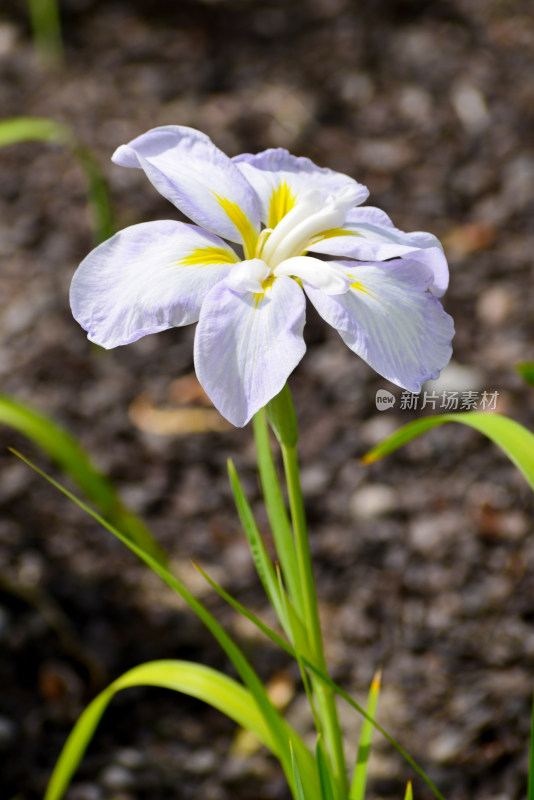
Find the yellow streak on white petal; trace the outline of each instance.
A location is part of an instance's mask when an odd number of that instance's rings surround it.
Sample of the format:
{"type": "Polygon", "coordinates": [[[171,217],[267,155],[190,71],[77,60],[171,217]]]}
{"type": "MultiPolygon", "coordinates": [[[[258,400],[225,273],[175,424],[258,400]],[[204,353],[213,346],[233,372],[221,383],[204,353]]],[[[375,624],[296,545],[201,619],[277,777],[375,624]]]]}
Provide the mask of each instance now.
{"type": "Polygon", "coordinates": [[[255,227],[237,203],[213,192],[216,198],[222,208],[241,235],[242,236],[245,253],[245,258],[252,258],[255,251],[256,242],[258,237],[258,232],[255,227]]]}
{"type": "MultiPolygon", "coordinates": [[[[389,317],[390,315],[385,304],[381,303],[380,299],[361,283],[359,281],[355,281],[350,285],[350,289],[361,292],[369,297],[375,301],[378,305],[382,307],[385,316],[389,317]]],[[[352,274],[350,277],[354,277],[352,274]]]]}
{"type": "Polygon", "coordinates": [[[355,231],[344,229],[340,227],[327,230],[315,236],[310,240],[309,245],[315,244],[321,241],[337,237],[344,236],[361,236],[361,234],[355,231]]]}
{"type": "Polygon", "coordinates": [[[296,204],[296,196],[291,190],[285,180],[283,179],[273,191],[271,197],[269,207],[269,213],[267,227],[274,228],[281,220],[296,204]]]}
{"type": "Polygon", "coordinates": [[[253,298],[254,298],[255,308],[257,310],[260,303],[264,300],[266,291],[271,288],[276,278],[272,273],[261,284],[263,292],[259,293],[254,293],[253,298]]]}
{"type": "MultiPolygon", "coordinates": [[[[372,292],[371,292],[362,284],[358,281],[354,281],[350,286],[350,288],[363,293],[376,300],[376,299],[372,292]]],[[[355,276],[351,276],[349,277],[353,277],[355,276]]]]}
{"type": "Polygon", "coordinates": [[[202,266],[216,264],[233,264],[239,261],[238,255],[220,247],[200,247],[194,249],[187,255],[180,259],[177,263],[181,266],[202,266]]]}

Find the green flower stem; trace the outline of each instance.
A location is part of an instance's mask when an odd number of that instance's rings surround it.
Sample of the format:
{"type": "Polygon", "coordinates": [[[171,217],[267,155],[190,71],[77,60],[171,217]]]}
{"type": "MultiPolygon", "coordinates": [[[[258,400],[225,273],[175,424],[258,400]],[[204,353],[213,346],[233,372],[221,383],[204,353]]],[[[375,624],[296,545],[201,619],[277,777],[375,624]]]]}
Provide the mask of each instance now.
{"type": "MultiPolygon", "coordinates": [[[[281,443],[282,452],[287,485],[289,502],[294,531],[298,565],[303,592],[304,606],[304,620],[310,636],[310,644],[314,660],[319,670],[327,672],[319,615],[317,597],[307,530],[305,511],[300,483],[296,446],[291,446],[281,443]]],[[[334,694],[329,687],[314,679],[315,688],[318,704],[323,721],[325,741],[333,759],[334,772],[341,791],[340,798],[348,797],[348,784],[341,731],[334,694]]]]}
{"type": "Polygon", "coordinates": [[[267,512],[275,546],[285,584],[299,614],[303,616],[304,601],[291,525],[278,479],[269,440],[269,431],[265,412],[262,408],[253,418],[253,424],[260,478],[267,512]]]}

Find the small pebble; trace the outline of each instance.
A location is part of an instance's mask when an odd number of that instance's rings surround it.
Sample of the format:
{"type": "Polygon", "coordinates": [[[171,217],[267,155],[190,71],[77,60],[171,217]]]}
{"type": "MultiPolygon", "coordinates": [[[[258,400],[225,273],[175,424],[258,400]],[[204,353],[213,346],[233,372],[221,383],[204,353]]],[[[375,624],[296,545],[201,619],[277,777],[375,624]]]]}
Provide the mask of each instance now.
{"type": "Polygon", "coordinates": [[[128,769],[139,769],[145,762],[145,758],[142,752],[133,748],[124,748],[117,752],[115,758],[117,764],[128,769]]]}
{"type": "Polygon", "coordinates": [[[430,555],[438,548],[448,545],[465,530],[465,523],[461,514],[451,511],[447,511],[442,513],[427,515],[414,519],[409,526],[409,542],[415,550],[421,553],[430,555]]]}
{"type": "Polygon", "coordinates": [[[327,486],[331,477],[327,468],[319,463],[313,466],[302,468],[300,475],[301,485],[303,494],[311,496],[321,493],[327,486]]]}
{"type": "MultiPolygon", "coordinates": [[[[436,392],[439,396],[444,392],[458,392],[477,391],[483,388],[484,376],[477,368],[470,366],[465,366],[453,361],[451,361],[436,380],[427,381],[424,385],[424,389],[427,393],[436,392]]],[[[436,410],[438,410],[441,399],[437,401],[436,410]]],[[[448,410],[446,409],[439,409],[442,411],[448,410]]]]}
{"type": "Polygon", "coordinates": [[[432,760],[442,764],[447,764],[459,757],[466,749],[468,742],[466,739],[466,735],[459,731],[452,729],[447,729],[437,739],[430,743],[429,748],[429,755],[432,760]]]}
{"type": "Polygon", "coordinates": [[[88,783],[81,783],[75,784],[69,789],[69,796],[70,800],[100,800],[103,796],[101,788],[94,784],[88,783]]]}
{"type": "Polygon", "coordinates": [[[495,327],[502,324],[508,320],[512,314],[515,306],[514,299],[509,291],[505,288],[501,286],[492,286],[481,293],[477,302],[476,311],[478,318],[483,322],[490,326],[495,327]]]}
{"type": "Polygon", "coordinates": [[[350,513],[353,518],[366,519],[374,519],[385,516],[392,512],[398,505],[397,493],[395,489],[384,484],[369,484],[357,490],[350,499],[350,513]]]}
{"type": "Polygon", "coordinates": [[[208,774],[214,770],[217,764],[217,757],[214,751],[210,749],[200,749],[191,754],[187,762],[187,770],[192,773],[199,775],[208,774]]]}
{"type": "Polygon", "coordinates": [[[115,791],[116,790],[126,790],[133,787],[135,780],[131,771],[125,767],[118,764],[110,764],[101,774],[100,779],[105,788],[115,791]]]}

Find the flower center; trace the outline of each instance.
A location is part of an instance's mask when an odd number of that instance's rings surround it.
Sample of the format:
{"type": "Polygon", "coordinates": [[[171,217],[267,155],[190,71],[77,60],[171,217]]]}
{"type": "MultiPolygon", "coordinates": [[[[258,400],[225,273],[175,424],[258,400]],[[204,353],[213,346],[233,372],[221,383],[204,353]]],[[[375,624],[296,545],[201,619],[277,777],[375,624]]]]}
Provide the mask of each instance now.
{"type": "Polygon", "coordinates": [[[318,190],[312,190],[304,194],[296,206],[287,213],[273,230],[266,229],[261,233],[257,243],[255,255],[267,263],[272,271],[281,263],[290,258],[302,255],[313,238],[326,231],[340,226],[344,223],[347,210],[355,205],[358,193],[356,188],[347,187],[334,194],[330,194],[326,197],[318,190]]]}

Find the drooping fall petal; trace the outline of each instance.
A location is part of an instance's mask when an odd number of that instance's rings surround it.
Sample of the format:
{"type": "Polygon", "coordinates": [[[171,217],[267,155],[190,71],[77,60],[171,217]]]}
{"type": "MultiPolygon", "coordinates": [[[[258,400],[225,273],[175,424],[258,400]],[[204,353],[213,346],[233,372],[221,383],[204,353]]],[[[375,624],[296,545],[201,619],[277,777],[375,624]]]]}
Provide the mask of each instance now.
{"type": "Polygon", "coordinates": [[[71,284],[70,299],[73,315],[87,332],[90,340],[106,348],[130,343],[148,334],[197,321],[203,300],[210,289],[227,275],[238,258],[232,248],[218,237],[193,225],[174,221],[155,221],[132,226],[121,231],[92,251],[78,267],[71,284]]]}
{"type": "Polygon", "coordinates": [[[360,264],[345,262],[347,272],[353,280],[350,290],[343,294],[330,296],[305,283],[305,291],[321,316],[338,331],[345,343],[383,377],[411,392],[419,392],[423,382],[436,377],[449,360],[452,352],[450,343],[454,333],[452,317],[445,313],[437,298],[428,291],[433,279],[432,271],[424,265],[406,260],[398,260],[393,262],[360,264]]]}
{"type": "Polygon", "coordinates": [[[302,334],[305,320],[305,296],[298,284],[289,277],[280,277],[271,281],[262,294],[239,294],[228,287],[224,281],[212,289],[203,304],[195,337],[195,368],[200,382],[218,410],[236,426],[243,426],[282,389],[287,379],[301,359],[306,349],[302,334]]]}

